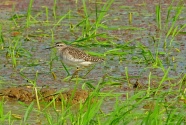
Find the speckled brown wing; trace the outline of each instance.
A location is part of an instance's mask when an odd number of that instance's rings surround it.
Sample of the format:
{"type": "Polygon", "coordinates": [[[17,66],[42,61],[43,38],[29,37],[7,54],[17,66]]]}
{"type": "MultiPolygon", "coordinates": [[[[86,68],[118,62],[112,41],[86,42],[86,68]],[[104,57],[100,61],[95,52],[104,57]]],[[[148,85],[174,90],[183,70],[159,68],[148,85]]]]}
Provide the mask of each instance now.
{"type": "Polygon", "coordinates": [[[79,49],[72,47],[66,47],[68,48],[64,48],[68,50],[69,54],[73,56],[74,58],[78,59],[82,59],[86,61],[97,62],[103,61],[104,59],[92,56],[89,55],[83,51],[79,49]]]}

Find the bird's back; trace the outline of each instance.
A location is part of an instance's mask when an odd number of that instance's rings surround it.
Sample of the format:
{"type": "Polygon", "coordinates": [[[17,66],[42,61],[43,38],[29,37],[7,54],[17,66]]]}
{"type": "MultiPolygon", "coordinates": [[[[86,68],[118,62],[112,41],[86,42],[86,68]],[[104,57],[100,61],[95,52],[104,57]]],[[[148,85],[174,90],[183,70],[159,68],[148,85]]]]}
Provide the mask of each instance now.
{"type": "Polygon", "coordinates": [[[63,61],[71,65],[80,65],[87,66],[96,62],[100,62],[104,60],[101,58],[88,55],[88,54],[81,50],[73,47],[68,46],[66,47],[62,50],[61,49],[61,53],[60,55],[63,61]]]}

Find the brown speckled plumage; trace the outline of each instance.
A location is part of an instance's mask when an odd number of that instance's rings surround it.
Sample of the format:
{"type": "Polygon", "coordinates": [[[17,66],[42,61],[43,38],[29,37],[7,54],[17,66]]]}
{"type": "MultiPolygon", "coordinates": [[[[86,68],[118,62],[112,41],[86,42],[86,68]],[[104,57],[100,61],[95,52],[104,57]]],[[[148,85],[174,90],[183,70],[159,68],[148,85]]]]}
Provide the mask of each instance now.
{"type": "Polygon", "coordinates": [[[78,59],[82,59],[86,61],[97,62],[103,61],[103,59],[101,58],[96,57],[92,56],[91,56],[80,50],[76,48],[71,47],[68,47],[64,48],[64,51],[69,51],[67,52],[75,58],[78,59]]]}
{"type": "Polygon", "coordinates": [[[64,63],[66,63],[70,65],[81,66],[88,66],[94,63],[98,62],[102,62],[104,59],[101,58],[88,55],[88,54],[81,50],[80,49],[65,45],[64,43],[56,43],[56,46],[55,46],[58,50],[58,52],[64,63]]]}

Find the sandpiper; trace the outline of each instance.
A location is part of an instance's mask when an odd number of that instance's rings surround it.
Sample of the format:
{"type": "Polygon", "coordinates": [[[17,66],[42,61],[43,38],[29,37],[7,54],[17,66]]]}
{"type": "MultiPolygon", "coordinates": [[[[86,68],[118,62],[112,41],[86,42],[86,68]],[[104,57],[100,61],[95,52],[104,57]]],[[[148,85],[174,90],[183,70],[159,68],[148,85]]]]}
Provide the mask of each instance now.
{"type": "Polygon", "coordinates": [[[75,66],[76,66],[78,71],[79,67],[86,67],[93,64],[104,61],[104,59],[98,57],[92,56],[77,48],[69,46],[63,43],[59,42],[58,41],[55,45],[55,46],[47,48],[46,49],[56,48],[58,49],[58,53],[63,62],[68,65],[75,66]]]}

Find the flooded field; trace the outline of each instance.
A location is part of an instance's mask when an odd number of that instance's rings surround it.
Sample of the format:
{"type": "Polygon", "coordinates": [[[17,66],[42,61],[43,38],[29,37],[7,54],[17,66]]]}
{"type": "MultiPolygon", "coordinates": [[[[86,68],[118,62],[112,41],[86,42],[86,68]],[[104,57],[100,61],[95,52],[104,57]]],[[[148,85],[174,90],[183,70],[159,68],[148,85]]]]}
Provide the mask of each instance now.
{"type": "Polygon", "coordinates": [[[181,0],[172,1],[144,0],[133,1],[129,0],[109,0],[105,1],[99,0],[96,1],[90,0],[8,0],[3,0],[0,4],[0,83],[1,102],[0,105],[0,123],[5,124],[82,124],[149,124],[185,124],[186,116],[184,112],[186,100],[185,98],[186,68],[186,2],[181,0]],[[58,55],[56,49],[45,49],[54,46],[57,41],[81,50],[90,55],[104,59],[104,61],[87,67],[79,67],[79,72],[74,77],[73,74],[76,70],[76,66],[71,66],[65,63],[58,55]]]}

